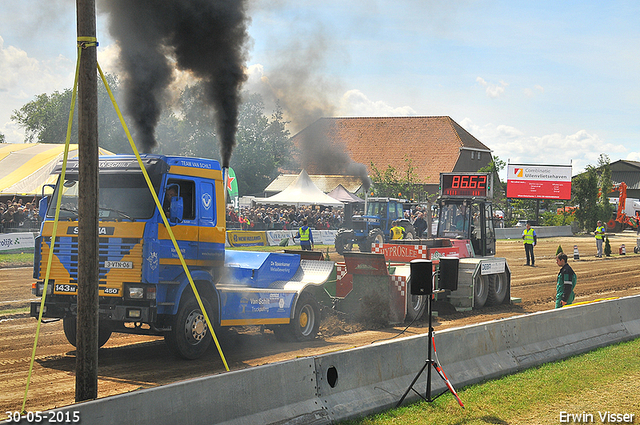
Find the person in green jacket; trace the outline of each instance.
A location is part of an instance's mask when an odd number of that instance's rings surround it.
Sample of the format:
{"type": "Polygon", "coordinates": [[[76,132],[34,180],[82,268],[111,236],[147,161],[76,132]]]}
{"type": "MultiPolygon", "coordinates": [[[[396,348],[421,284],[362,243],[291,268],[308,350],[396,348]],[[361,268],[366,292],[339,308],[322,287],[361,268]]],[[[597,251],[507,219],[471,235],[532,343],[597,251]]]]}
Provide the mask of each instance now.
{"type": "Polygon", "coordinates": [[[574,288],[577,282],[577,277],[572,268],[567,264],[568,258],[566,254],[561,252],[557,256],[556,261],[559,267],[561,267],[557,277],[556,296],[555,308],[560,308],[573,302],[575,298],[574,288]]]}

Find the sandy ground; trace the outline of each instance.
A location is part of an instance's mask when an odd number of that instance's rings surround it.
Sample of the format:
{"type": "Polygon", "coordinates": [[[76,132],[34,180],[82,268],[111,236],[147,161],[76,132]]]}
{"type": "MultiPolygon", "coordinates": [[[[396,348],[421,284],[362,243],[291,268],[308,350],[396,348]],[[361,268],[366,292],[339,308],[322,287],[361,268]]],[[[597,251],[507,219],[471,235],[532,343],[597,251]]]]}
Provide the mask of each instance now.
{"type": "MultiPolygon", "coordinates": [[[[612,248],[616,254],[609,258],[595,259],[595,243],[592,236],[541,239],[535,249],[536,267],[527,267],[521,240],[498,241],[497,256],[506,258],[512,273],[511,296],[523,299],[520,303],[487,308],[476,311],[461,313],[442,308],[435,320],[436,331],[448,328],[524,314],[553,308],[558,267],[555,262],[555,251],[560,244],[569,253],[570,263],[578,275],[577,302],[640,294],[640,256],[633,253],[637,234],[626,232],[610,236],[612,248]],[[581,260],[573,261],[573,245],[578,245],[581,260]],[[627,255],[617,256],[619,245],[625,243],[627,255]]],[[[203,358],[193,361],[180,360],[173,357],[161,338],[119,334],[115,334],[99,352],[99,398],[225,371],[218,352],[213,346],[203,358]]],[[[229,367],[233,370],[360,346],[398,335],[403,328],[366,329],[366,325],[338,320],[335,315],[327,314],[322,324],[320,339],[306,343],[282,343],[269,331],[261,332],[258,327],[232,329],[219,336],[229,367]]],[[[20,410],[24,396],[37,322],[26,314],[7,313],[28,305],[32,297],[30,290],[32,281],[31,268],[0,269],[0,412],[20,410]]],[[[30,411],[50,409],[74,403],[75,388],[75,353],[64,337],[61,322],[42,324],[25,408],[30,411]]],[[[426,318],[407,330],[403,336],[427,332],[426,318]]],[[[331,258],[336,261],[341,258],[333,251],[331,258]]]]}

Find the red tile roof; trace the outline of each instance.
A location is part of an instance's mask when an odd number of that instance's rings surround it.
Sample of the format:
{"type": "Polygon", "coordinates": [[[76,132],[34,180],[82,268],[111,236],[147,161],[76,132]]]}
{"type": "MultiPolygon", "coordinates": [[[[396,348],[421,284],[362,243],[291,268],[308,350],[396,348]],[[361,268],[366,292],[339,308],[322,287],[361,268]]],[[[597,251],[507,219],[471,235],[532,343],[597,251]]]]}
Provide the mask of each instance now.
{"type": "Polygon", "coordinates": [[[439,173],[453,171],[459,157],[461,148],[491,152],[488,148],[448,116],[434,117],[405,117],[333,118],[321,118],[291,138],[299,153],[298,162],[311,174],[348,174],[340,168],[345,158],[344,152],[348,153],[352,160],[365,165],[371,175],[371,162],[381,173],[390,165],[400,171],[406,170],[405,159],[409,158],[422,183],[439,183],[439,173]]]}

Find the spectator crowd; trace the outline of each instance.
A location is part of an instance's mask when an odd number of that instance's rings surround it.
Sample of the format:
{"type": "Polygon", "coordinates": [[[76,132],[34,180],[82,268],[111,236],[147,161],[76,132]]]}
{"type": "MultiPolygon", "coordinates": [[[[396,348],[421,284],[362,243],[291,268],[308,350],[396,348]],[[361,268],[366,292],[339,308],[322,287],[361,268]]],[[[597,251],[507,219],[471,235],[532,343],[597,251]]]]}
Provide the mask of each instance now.
{"type": "Polygon", "coordinates": [[[336,208],[317,206],[306,206],[298,207],[284,206],[278,207],[257,206],[250,208],[242,208],[237,212],[231,207],[227,208],[226,219],[228,229],[258,230],[297,230],[302,224],[303,220],[307,220],[308,226],[316,230],[321,230],[338,229],[343,222],[344,218],[344,213],[342,208],[336,208]]]}
{"type": "Polygon", "coordinates": [[[0,201],[0,232],[11,232],[17,229],[37,229],[39,225],[39,219],[37,202],[35,196],[32,201],[25,201],[22,199],[18,199],[14,198],[10,200],[0,201]]]}

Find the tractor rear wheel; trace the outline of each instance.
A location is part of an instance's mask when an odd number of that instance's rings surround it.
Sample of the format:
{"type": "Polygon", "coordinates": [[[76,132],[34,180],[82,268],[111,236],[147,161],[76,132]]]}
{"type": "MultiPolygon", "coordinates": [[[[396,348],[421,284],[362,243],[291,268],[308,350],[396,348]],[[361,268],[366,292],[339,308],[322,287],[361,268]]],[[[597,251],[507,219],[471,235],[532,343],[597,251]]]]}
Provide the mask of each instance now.
{"type": "Polygon", "coordinates": [[[340,229],[336,235],[335,242],[335,246],[336,252],[340,255],[344,255],[344,251],[351,251],[353,247],[353,243],[354,233],[352,230],[340,229]]]}
{"type": "Polygon", "coordinates": [[[487,298],[486,305],[496,305],[500,304],[504,301],[508,291],[508,285],[505,272],[498,274],[487,275],[488,287],[488,293],[487,298]]]}
{"type": "MultiPolygon", "coordinates": [[[[372,248],[373,244],[383,244],[384,242],[384,235],[381,229],[377,228],[370,230],[367,242],[372,248]]],[[[368,250],[371,251],[371,248],[368,250]]]]}
{"type": "Polygon", "coordinates": [[[405,230],[405,234],[403,239],[416,239],[416,232],[414,226],[410,224],[401,224],[401,225],[405,230]]]}
{"type": "Polygon", "coordinates": [[[478,309],[484,307],[487,301],[489,290],[489,286],[488,277],[479,275],[474,279],[474,308],[478,309]]]}
{"type": "Polygon", "coordinates": [[[406,292],[407,312],[405,320],[408,321],[413,321],[418,320],[422,317],[426,310],[426,304],[428,301],[428,295],[411,295],[411,277],[407,278],[406,292]]]}

